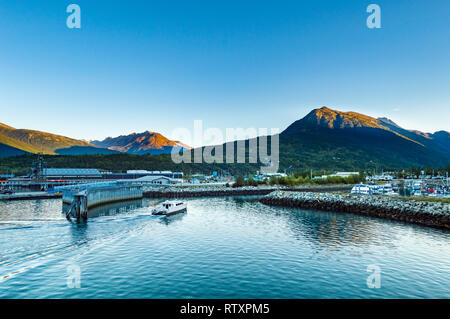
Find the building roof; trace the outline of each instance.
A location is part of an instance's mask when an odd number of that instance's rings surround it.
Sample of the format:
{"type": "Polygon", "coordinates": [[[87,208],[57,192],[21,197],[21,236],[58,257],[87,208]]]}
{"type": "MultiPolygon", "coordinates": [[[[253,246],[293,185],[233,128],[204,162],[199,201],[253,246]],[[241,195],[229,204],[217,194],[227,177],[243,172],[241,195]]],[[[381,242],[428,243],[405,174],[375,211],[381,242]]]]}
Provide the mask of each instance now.
{"type": "Polygon", "coordinates": [[[152,176],[148,175],[150,176],[145,176],[137,179],[134,181],[141,182],[151,182],[155,180],[161,179],[165,179],[173,182],[178,180],[174,179],[164,176],[152,176]]]}
{"type": "Polygon", "coordinates": [[[45,169],[44,170],[44,175],[49,176],[92,176],[101,175],[100,171],[98,169],[74,168],[47,168],[45,169]]]}
{"type": "Polygon", "coordinates": [[[127,174],[142,174],[153,175],[170,174],[179,174],[183,175],[183,173],[181,172],[163,171],[156,171],[138,170],[127,170],[127,174]]]}
{"type": "Polygon", "coordinates": [[[337,172],[333,175],[338,175],[336,176],[343,175],[359,175],[359,172],[337,172]]]}

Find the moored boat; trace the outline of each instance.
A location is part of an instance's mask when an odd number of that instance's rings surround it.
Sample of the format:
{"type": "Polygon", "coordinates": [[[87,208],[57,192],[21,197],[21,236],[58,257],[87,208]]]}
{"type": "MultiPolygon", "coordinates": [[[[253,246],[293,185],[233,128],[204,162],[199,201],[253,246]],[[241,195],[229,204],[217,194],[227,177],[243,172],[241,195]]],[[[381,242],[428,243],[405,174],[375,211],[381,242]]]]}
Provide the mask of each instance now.
{"type": "Polygon", "coordinates": [[[381,185],[373,183],[369,183],[371,184],[358,184],[353,187],[351,191],[352,194],[360,194],[381,195],[388,195],[392,196],[394,195],[398,195],[393,189],[392,185],[391,184],[387,184],[381,185]]]}
{"type": "Polygon", "coordinates": [[[382,188],[382,194],[384,195],[393,196],[398,195],[398,193],[394,191],[394,190],[391,184],[386,184],[381,186],[382,188]]]}
{"type": "Polygon", "coordinates": [[[369,185],[363,184],[358,184],[353,187],[351,191],[352,194],[371,194],[371,190],[369,185]]]}

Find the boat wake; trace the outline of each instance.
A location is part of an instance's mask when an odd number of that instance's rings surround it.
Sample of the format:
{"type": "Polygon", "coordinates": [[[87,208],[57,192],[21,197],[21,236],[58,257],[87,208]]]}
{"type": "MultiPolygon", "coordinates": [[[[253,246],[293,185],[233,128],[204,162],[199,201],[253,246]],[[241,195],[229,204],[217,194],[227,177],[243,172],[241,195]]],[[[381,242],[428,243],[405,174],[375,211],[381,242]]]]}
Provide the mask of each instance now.
{"type": "Polygon", "coordinates": [[[49,263],[66,263],[70,261],[75,262],[85,254],[97,250],[113,247],[120,241],[144,231],[148,225],[147,221],[154,222],[161,220],[164,216],[155,216],[147,209],[143,208],[121,214],[101,216],[94,218],[84,223],[69,223],[65,220],[56,220],[52,223],[36,221],[11,221],[3,223],[2,231],[9,230],[11,238],[18,242],[22,242],[22,245],[13,245],[9,251],[7,246],[0,256],[0,283],[49,263]],[[49,239],[60,243],[47,246],[49,239]],[[29,238],[40,238],[41,242],[31,242],[29,238]]]}

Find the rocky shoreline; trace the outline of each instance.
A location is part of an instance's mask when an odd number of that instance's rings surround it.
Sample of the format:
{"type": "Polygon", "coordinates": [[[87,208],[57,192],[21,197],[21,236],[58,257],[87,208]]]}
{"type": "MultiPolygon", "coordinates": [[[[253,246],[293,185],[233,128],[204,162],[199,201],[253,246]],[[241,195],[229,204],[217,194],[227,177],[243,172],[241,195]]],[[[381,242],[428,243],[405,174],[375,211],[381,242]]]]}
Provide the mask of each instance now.
{"type": "MultiPolygon", "coordinates": [[[[163,188],[159,187],[148,187],[144,189],[143,196],[147,198],[172,198],[195,197],[206,197],[229,196],[260,195],[266,195],[275,191],[280,188],[269,186],[247,187],[234,188],[222,186],[207,187],[197,186],[191,187],[167,187],[163,188]]],[[[292,188],[281,188],[285,191],[300,192],[319,192],[342,191],[350,190],[352,186],[350,185],[313,185],[311,186],[304,186],[292,188]]]]}
{"type": "Polygon", "coordinates": [[[421,225],[441,228],[450,230],[450,204],[445,203],[407,200],[385,196],[326,193],[277,191],[269,194],[262,198],[260,202],[267,205],[313,209],[328,211],[351,213],[417,224],[421,225]]]}

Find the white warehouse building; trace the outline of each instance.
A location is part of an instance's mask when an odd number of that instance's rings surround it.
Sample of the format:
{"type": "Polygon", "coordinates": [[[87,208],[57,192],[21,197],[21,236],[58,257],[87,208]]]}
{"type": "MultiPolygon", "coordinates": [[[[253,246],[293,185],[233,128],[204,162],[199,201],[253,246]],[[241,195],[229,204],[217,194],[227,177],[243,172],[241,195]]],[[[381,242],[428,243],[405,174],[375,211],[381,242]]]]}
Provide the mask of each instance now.
{"type": "Polygon", "coordinates": [[[161,185],[169,185],[178,183],[178,181],[179,180],[164,176],[144,176],[133,181],[136,182],[144,184],[161,185]]]}

